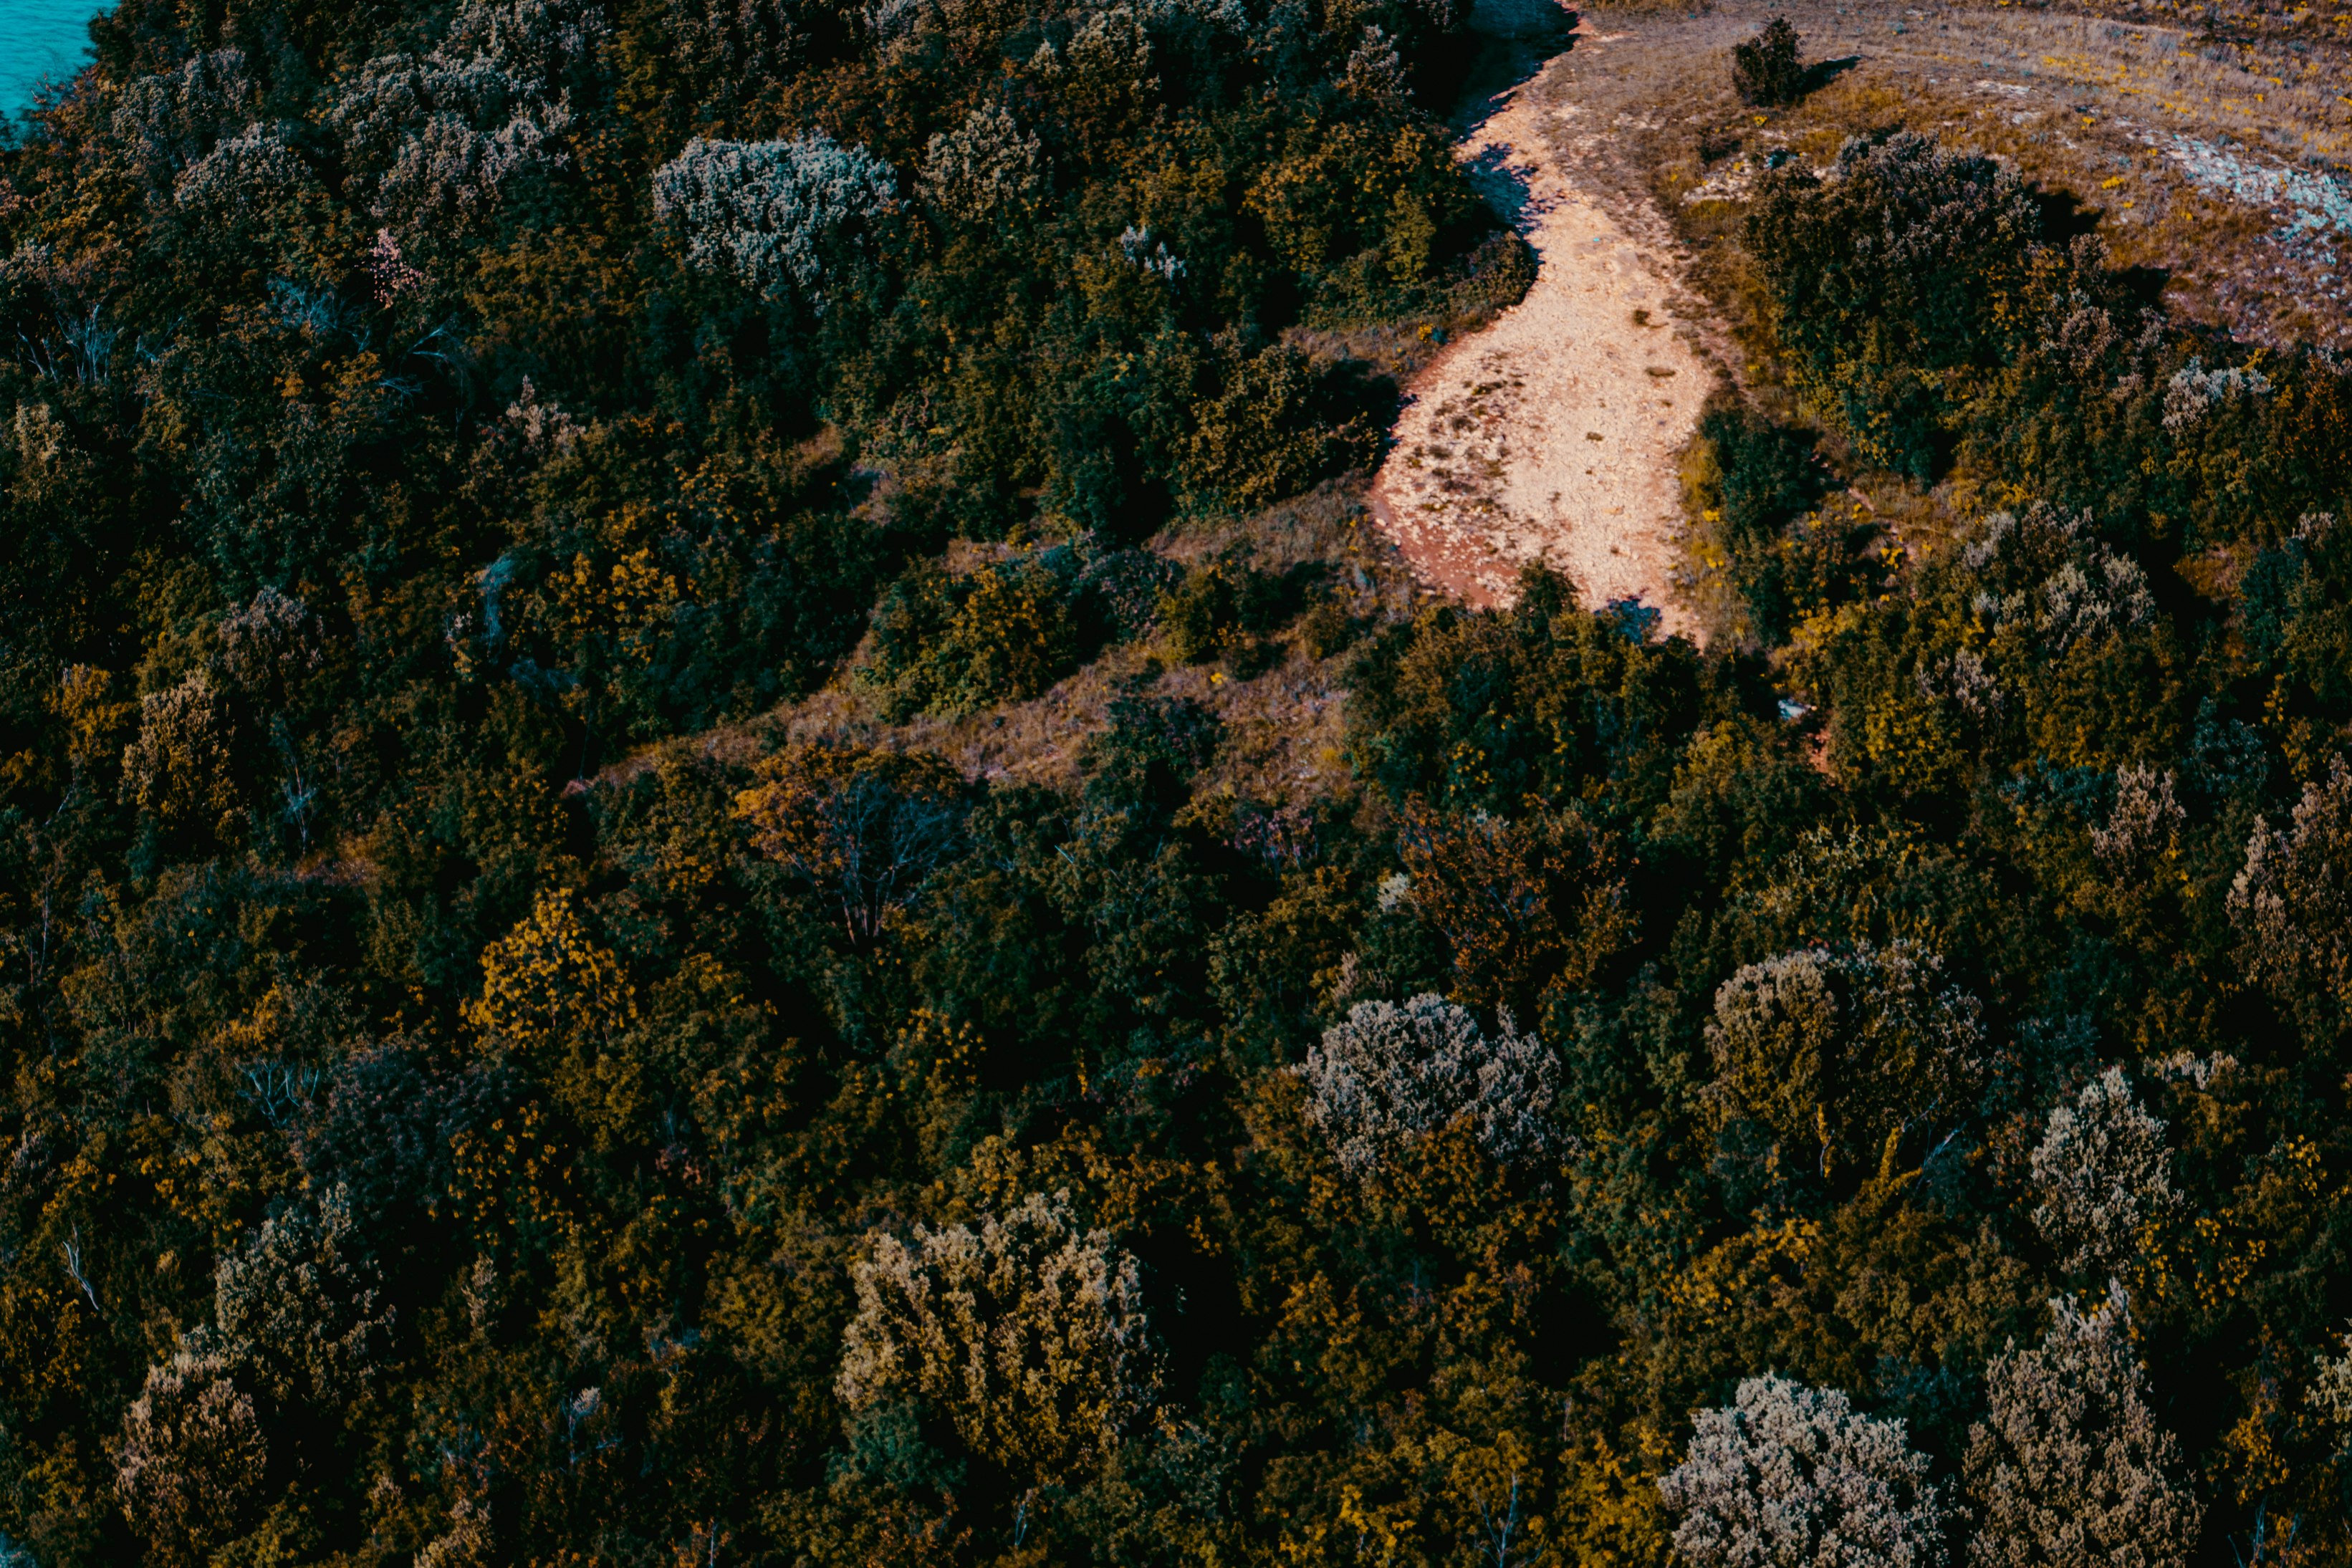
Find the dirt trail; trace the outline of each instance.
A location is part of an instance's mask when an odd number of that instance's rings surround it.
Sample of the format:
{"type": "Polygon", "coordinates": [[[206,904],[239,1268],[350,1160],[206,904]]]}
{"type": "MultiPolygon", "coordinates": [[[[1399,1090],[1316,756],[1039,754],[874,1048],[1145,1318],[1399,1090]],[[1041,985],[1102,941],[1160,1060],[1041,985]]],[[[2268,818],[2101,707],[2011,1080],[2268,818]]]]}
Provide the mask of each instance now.
{"type": "MultiPolygon", "coordinates": [[[[1660,610],[1664,632],[1696,632],[1673,585],[1682,508],[1676,461],[1717,373],[1675,329],[1680,293],[1658,254],[1572,181],[1558,148],[1575,107],[1547,102],[1546,73],[1508,92],[1458,151],[1538,254],[1540,270],[1527,297],[1484,329],[1454,344],[1416,377],[1372,495],[1374,510],[1422,580],[1480,607],[1509,602],[1520,565],[1541,559],[1570,575],[1589,607],[1630,599],[1660,610]]],[[[1579,39],[1579,55],[1614,40],[1579,39]]]]}

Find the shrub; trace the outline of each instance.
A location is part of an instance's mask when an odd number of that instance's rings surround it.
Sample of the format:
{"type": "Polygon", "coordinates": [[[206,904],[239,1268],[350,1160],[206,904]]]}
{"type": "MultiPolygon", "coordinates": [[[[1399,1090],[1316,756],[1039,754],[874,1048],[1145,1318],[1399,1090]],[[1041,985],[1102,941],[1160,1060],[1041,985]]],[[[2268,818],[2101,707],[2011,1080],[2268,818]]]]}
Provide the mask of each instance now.
{"type": "Polygon", "coordinates": [[[1223,497],[1241,508],[1257,507],[1307,489],[1321,479],[1376,462],[1381,448],[1382,418],[1374,395],[1346,366],[1318,362],[1297,349],[1278,342],[1245,358],[1229,348],[1221,389],[1198,408],[1198,422],[1181,465],[1194,489],[1223,497]]]}
{"type": "Polygon", "coordinates": [[[1071,607],[1076,586],[1032,557],[995,564],[958,579],[927,564],[916,567],[887,591],[873,614],[874,656],[858,677],[880,694],[885,713],[896,720],[921,712],[954,716],[1037,697],[1076,665],[1081,630],[1071,607]]]}
{"type": "Polygon", "coordinates": [[[1159,600],[1158,615],[1170,653],[1185,664],[1196,664],[1244,653],[1253,636],[1275,631],[1295,613],[1299,597],[1294,579],[1253,568],[1236,554],[1195,568],[1159,600]]]}
{"type": "Polygon", "coordinates": [[[1687,479],[1717,565],[1746,611],[1752,632],[1768,646],[1783,643],[1806,612],[1844,601],[1862,587],[1854,565],[1863,528],[1843,514],[1804,519],[1831,486],[1830,476],[1816,456],[1811,434],[1768,422],[1743,403],[1719,399],[1704,413],[1687,479]]]}
{"type": "Polygon", "coordinates": [[[258,99],[244,52],[234,47],[194,55],[176,70],[139,77],[123,86],[111,115],[110,138],[128,164],[146,182],[154,195],[170,190],[180,172],[209,152],[220,139],[252,122],[258,99]]]}
{"type": "Polygon", "coordinates": [[[1223,737],[1223,725],[1215,713],[1191,698],[1159,698],[1130,694],[1110,704],[1108,728],[1088,739],[1082,753],[1083,796],[1088,807],[1150,819],[1173,812],[1190,796],[1195,779],[1214,760],[1223,737]]]}
{"type": "Polygon", "coordinates": [[[265,586],[249,603],[235,608],[223,618],[220,627],[223,667],[239,690],[263,701],[279,704],[309,676],[319,672],[324,662],[323,632],[317,619],[300,601],[265,586]]]}
{"type": "Polygon", "coordinates": [[[1538,1037],[1517,1033],[1505,1014],[1494,1037],[1483,1033],[1471,1013],[1433,994],[1422,994],[1400,1007],[1380,1000],[1357,1003],[1294,1071],[1307,1084],[1307,1118],[1326,1139],[1344,1171],[1365,1177],[1414,1143],[1460,1124],[1466,1126],[1483,1151],[1503,1164],[1532,1162],[1556,1151],[1559,1142],[1549,1121],[1557,1092],[1557,1068],[1550,1051],[1538,1037]]]}
{"type": "Polygon", "coordinates": [[[1742,1381],[1729,1406],[1699,1411],[1685,1459],[1657,1482],[1668,1509],[1680,1516],[1673,1542],[1682,1560],[1700,1568],[1930,1568],[1945,1561],[1943,1498],[1927,1480],[1928,1460],[1909,1447],[1905,1421],[1874,1419],[1853,1412],[1845,1396],[1769,1375],[1742,1381]]]}
{"type": "Polygon", "coordinates": [[[389,1310],[378,1307],[379,1279],[373,1263],[361,1254],[347,1194],[339,1187],[310,1205],[297,1205],[265,1221],[248,1243],[221,1259],[215,1272],[214,1322],[184,1335],[170,1360],[149,1367],[142,1393],[124,1417],[123,1440],[117,1460],[117,1490],[127,1516],[163,1563],[196,1563],[247,1524],[267,1485],[270,1432],[287,1432],[286,1415],[300,1408],[332,1418],[371,1382],[388,1343],[389,1310]]]}
{"type": "Polygon", "coordinates": [[[2173,853],[2187,816],[2176,799],[2175,776],[2169,769],[2160,774],[2151,768],[2126,764],[2117,768],[2116,800],[2105,824],[2090,834],[2094,853],[2118,884],[2137,880],[2173,853]]]}
{"type": "Polygon", "coordinates": [[[490,1040],[543,1066],[559,1054],[603,1046],[626,1029],[638,1014],[635,989],[615,955],[593,941],[570,889],[543,889],[528,915],[483,951],[481,995],[466,1009],[467,1019],[490,1040]]]}
{"type": "Polygon", "coordinates": [[[1482,812],[1439,813],[1416,801],[1409,804],[1398,843],[1408,879],[1406,895],[1415,915],[1443,942],[1459,997],[1495,1006],[1536,1007],[1554,985],[1585,988],[1599,984],[1610,961],[1632,944],[1636,921],[1619,845],[1574,810],[1528,810],[1514,821],[1482,812]]]}
{"type": "Polygon", "coordinates": [[[2021,516],[2000,511],[1987,517],[1961,559],[1982,587],[1972,606],[1992,631],[2043,657],[2142,627],[2155,621],[2156,604],[2146,572],[2134,559],[2115,550],[2098,537],[2091,517],[2037,503],[2021,516]]]}

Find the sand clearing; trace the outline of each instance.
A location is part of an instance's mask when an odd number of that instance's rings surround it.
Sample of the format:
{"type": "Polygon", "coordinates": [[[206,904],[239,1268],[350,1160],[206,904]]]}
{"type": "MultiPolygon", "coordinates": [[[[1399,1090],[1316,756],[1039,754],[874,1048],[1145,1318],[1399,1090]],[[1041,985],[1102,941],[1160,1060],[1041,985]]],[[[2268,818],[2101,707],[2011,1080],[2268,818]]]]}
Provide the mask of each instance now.
{"type": "Polygon", "coordinates": [[[1523,196],[1515,218],[1539,258],[1538,277],[1524,300],[1440,356],[1412,384],[1391,453],[1373,485],[1373,507],[1422,581],[1482,607],[1510,602],[1519,566],[1541,559],[1570,575],[1589,607],[1631,598],[1659,609],[1665,633],[1695,630],[1675,591],[1675,538],[1683,524],[1677,460],[1717,373],[1675,329],[1675,290],[1665,267],[1598,203],[1569,183],[1549,130],[1562,111],[1537,103],[1538,78],[1517,89],[1463,143],[1459,152],[1487,178],[1523,196]]]}

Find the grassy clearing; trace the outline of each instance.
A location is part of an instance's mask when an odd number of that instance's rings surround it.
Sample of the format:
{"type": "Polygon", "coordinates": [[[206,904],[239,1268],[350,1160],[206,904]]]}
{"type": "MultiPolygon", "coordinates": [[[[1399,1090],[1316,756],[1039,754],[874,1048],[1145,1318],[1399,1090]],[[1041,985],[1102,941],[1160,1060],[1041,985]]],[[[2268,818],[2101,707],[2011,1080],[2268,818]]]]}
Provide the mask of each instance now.
{"type": "MultiPolygon", "coordinates": [[[[1085,740],[1107,727],[1110,703],[1137,690],[1199,701],[1225,723],[1227,740],[1202,789],[1280,803],[1327,793],[1342,783],[1340,676],[1348,643],[1329,642],[1334,619],[1360,627],[1407,615],[1417,592],[1408,574],[1370,521],[1360,479],[1334,484],[1248,518],[1193,521],[1151,540],[1153,551],[1193,570],[1241,549],[1258,570],[1274,573],[1320,564],[1322,621],[1303,614],[1236,655],[1187,663],[1167,630],[1111,647],[1035,698],[961,716],[919,716],[894,724],[856,673],[871,653],[863,645],[824,689],[746,724],[726,726],[646,749],[608,770],[608,779],[632,777],[666,753],[688,751],[742,761],[792,744],[824,741],[936,755],[971,779],[1073,786],[1085,740]]],[[[1009,548],[966,545],[950,553],[947,570],[966,574],[995,563],[1009,548]]]]}

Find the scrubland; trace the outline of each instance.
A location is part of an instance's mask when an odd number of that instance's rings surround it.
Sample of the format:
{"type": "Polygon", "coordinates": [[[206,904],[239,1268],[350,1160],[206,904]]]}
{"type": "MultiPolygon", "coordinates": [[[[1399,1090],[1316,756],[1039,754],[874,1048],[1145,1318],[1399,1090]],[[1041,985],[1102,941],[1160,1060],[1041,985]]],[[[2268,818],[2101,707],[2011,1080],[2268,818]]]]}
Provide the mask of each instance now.
{"type": "Polygon", "coordinates": [[[2352,371],[2341,356],[2344,18],[2318,11],[1832,8],[1551,11],[1405,0],[442,0],[415,6],[123,0],[93,27],[98,54],[0,152],[0,1562],[64,1564],[1296,1564],[2330,1563],[2352,1543],[2352,371]],[[1481,605],[1416,576],[1371,509],[1373,474],[1423,446],[1402,400],[1532,322],[1580,258],[1540,246],[1511,161],[1456,155],[1509,93],[1558,175],[1657,286],[1607,331],[1675,341],[1678,429],[1644,458],[1676,621],[1534,559],[1481,605]]]}

